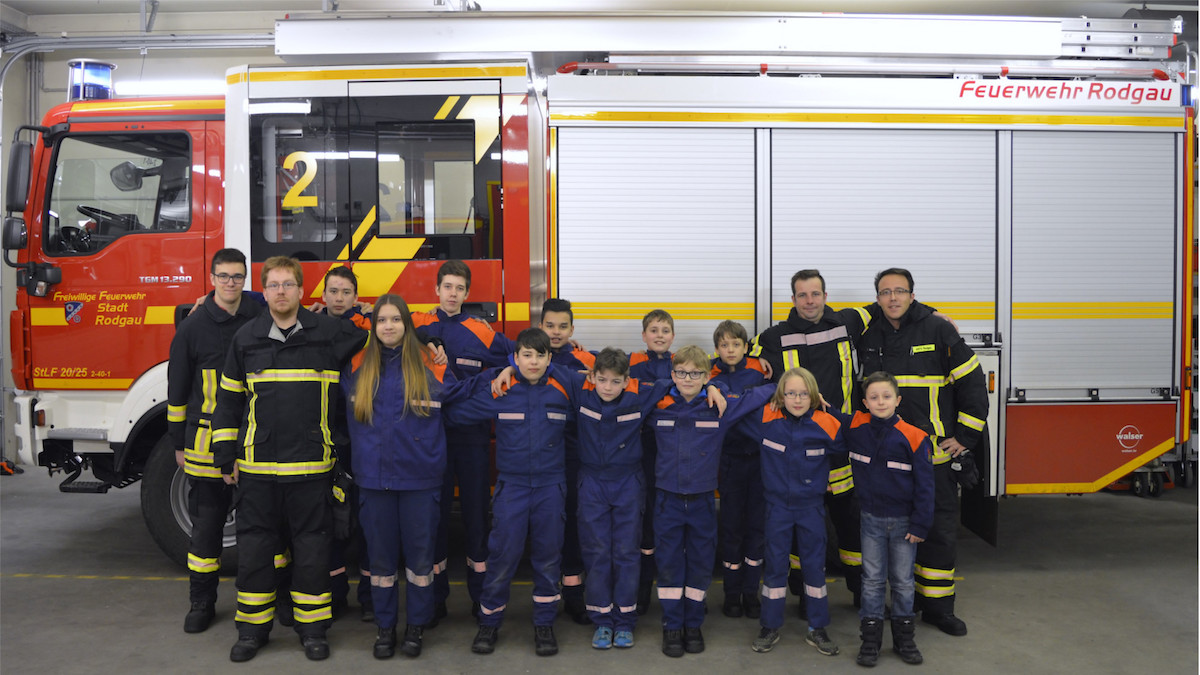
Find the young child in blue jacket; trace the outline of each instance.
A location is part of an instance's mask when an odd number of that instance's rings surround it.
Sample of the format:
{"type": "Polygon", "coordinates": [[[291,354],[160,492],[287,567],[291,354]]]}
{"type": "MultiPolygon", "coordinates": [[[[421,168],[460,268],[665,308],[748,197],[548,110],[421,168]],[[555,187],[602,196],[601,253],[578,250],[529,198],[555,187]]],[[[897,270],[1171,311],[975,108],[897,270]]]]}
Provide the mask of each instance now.
{"type": "Polygon", "coordinates": [[[535,652],[540,656],[556,655],[558,648],[552,625],[558,610],[560,595],[558,589],[566,489],[564,432],[576,409],[562,378],[550,367],[550,340],[543,330],[529,327],[518,335],[514,360],[517,368],[516,379],[504,396],[493,395],[490,384],[496,373],[490,370],[472,379],[467,397],[443,411],[448,424],[467,424],[489,420],[496,422],[496,463],[498,474],[492,503],[493,519],[480,603],[479,628],[472,645],[474,653],[487,654],[493,653],[510,594],[510,585],[529,538],[533,579],[533,612],[535,652]]]}
{"type": "MultiPolygon", "coordinates": [[[[724,615],[733,618],[744,616],[756,619],[760,617],[761,605],[758,597],[763,558],[765,505],[758,442],[741,434],[732,434],[726,437],[722,449],[718,480],[720,499],[719,524],[720,557],[723,565],[724,615]]],[[[769,381],[758,359],[746,359],[749,338],[745,327],[735,321],[725,320],[718,325],[713,334],[713,340],[718,356],[711,361],[710,381],[722,383],[731,391],[738,394],[769,381]]]]}
{"type": "Polygon", "coordinates": [[[831,457],[846,455],[842,421],[823,410],[824,405],[814,375],[805,368],[792,368],[781,376],[771,402],[743,420],[737,429],[758,442],[761,453],[761,476],[765,494],[765,572],[762,590],[763,602],[760,634],[751,644],[755,652],[768,652],[778,643],[783,620],[789,570],[789,557],[794,535],[801,561],[809,627],[805,641],[824,655],[835,655],[840,651],[825,630],[830,621],[825,580],[826,532],[824,498],[827,490],[831,457]]]}
{"type": "Polygon", "coordinates": [[[708,356],[702,348],[692,345],[675,352],[672,361],[672,391],[657,404],[647,420],[655,432],[657,442],[655,515],[654,520],[659,599],[663,612],[663,653],[671,657],[704,651],[704,642],[701,630],[705,613],[705,600],[716,552],[716,513],[714,496],[722,441],[735,422],[766,402],[775,389],[772,384],[750,390],[744,396],[728,393],[728,405],[722,416],[708,406],[707,395],[701,395],[708,382],[710,366],[708,356]]]}
{"type": "Polygon", "coordinates": [[[434,618],[433,576],[435,539],[439,519],[441,487],[448,459],[440,406],[461,394],[462,387],[450,387],[456,381],[443,365],[435,365],[419,339],[406,302],[398,296],[385,293],[375,303],[371,339],[341,375],[340,382],[347,405],[347,423],[353,449],[351,467],[359,492],[361,524],[370,556],[371,592],[378,632],[374,648],[375,658],[390,658],[395,653],[398,600],[398,561],[402,550],[405,563],[406,593],[406,626],[401,651],[411,657],[420,656],[424,626],[434,618]]]}
{"type": "Polygon", "coordinates": [[[893,649],[907,664],[919,664],[924,660],[914,642],[914,566],[917,544],[924,540],[933,522],[934,504],[934,480],[931,443],[926,433],[900,419],[895,412],[901,400],[897,378],[885,372],[874,372],[863,380],[864,404],[870,413],[858,412],[850,422],[846,437],[861,509],[861,533],[863,560],[862,605],[860,612],[862,644],[856,660],[862,666],[875,666],[882,642],[885,583],[890,582],[892,589],[891,621],[893,649]]]}

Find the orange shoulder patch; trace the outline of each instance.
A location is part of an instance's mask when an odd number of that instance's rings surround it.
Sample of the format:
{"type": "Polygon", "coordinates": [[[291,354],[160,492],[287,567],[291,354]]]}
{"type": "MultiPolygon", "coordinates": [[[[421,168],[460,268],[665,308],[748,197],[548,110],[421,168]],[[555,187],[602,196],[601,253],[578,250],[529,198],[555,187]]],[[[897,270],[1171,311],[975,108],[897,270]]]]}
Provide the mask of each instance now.
{"type": "Polygon", "coordinates": [[[412,319],[415,327],[420,327],[432,324],[437,322],[436,314],[433,314],[434,309],[429,312],[415,312],[410,315],[412,319]]]}
{"type": "Polygon", "coordinates": [[[473,317],[465,319],[462,325],[478,338],[482,342],[485,347],[490,347],[495,337],[495,333],[488,323],[473,317]]]}
{"type": "Polygon", "coordinates": [[[773,407],[768,404],[763,406],[763,411],[762,422],[765,423],[778,419],[783,419],[785,416],[783,411],[773,407]]]}
{"type": "Polygon", "coordinates": [[[922,442],[926,440],[930,440],[930,437],[922,430],[901,420],[897,423],[896,427],[905,437],[909,442],[914,453],[918,450],[922,442]]]}
{"type": "Polygon", "coordinates": [[[645,362],[649,361],[649,356],[644,352],[636,352],[631,355],[629,360],[630,366],[636,365],[645,362]]]}
{"type": "Polygon", "coordinates": [[[351,362],[351,372],[356,372],[361,366],[365,356],[365,347],[352,357],[351,362]]]}
{"type": "Polygon", "coordinates": [[[657,409],[664,409],[669,407],[675,404],[675,399],[671,395],[667,395],[656,404],[657,409]]]}
{"type": "Polygon", "coordinates": [[[765,376],[766,374],[758,358],[754,357],[747,357],[746,361],[747,363],[747,369],[754,370],[761,373],[765,376]]]}
{"type": "Polygon", "coordinates": [[[595,355],[583,350],[576,349],[572,351],[576,359],[586,366],[589,370],[594,367],[595,355]]]}
{"type": "Polygon", "coordinates": [[[851,421],[851,428],[856,428],[869,423],[871,417],[870,413],[860,411],[856,411],[851,421]]]}
{"type": "Polygon", "coordinates": [[[635,394],[639,392],[640,381],[634,378],[628,378],[626,386],[624,390],[635,394]]]}
{"type": "MultiPolygon", "coordinates": [[[[506,392],[511,388],[513,383],[511,381],[507,383],[501,384],[501,391],[506,392]]],[[[499,398],[499,395],[493,393],[492,395],[494,399],[499,398]]]]}
{"type": "Polygon", "coordinates": [[[570,398],[565,388],[556,378],[550,377],[547,384],[555,388],[565,397],[569,399],[570,398]]]}
{"type": "Polygon", "coordinates": [[[837,433],[840,429],[841,423],[838,419],[826,412],[821,410],[816,410],[813,414],[813,420],[828,434],[831,439],[835,437],[837,433]]]}

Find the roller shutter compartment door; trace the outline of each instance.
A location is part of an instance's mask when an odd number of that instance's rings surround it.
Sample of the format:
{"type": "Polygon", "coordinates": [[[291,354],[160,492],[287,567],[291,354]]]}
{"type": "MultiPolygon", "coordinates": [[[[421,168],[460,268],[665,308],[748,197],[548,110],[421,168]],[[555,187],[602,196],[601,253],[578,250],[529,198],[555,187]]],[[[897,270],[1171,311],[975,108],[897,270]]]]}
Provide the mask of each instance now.
{"type": "Polygon", "coordinates": [[[557,212],[558,295],[574,303],[577,337],[591,350],[613,345],[628,350],[646,349],[640,339],[642,315],[660,307],[672,313],[676,327],[675,348],[693,343],[709,349],[716,321],[733,318],[754,331],[755,175],[754,131],[749,129],[669,128],[562,128],[558,129],[557,212]]]}
{"type": "Polygon", "coordinates": [[[890,267],[907,268],[914,276],[916,298],[952,316],[963,334],[993,333],[995,324],[996,150],[994,131],[834,129],[772,131],[772,307],[777,321],[791,308],[789,277],[800,268],[819,268],[826,281],[830,304],[836,308],[875,302],[873,280],[876,273],[890,267]]]}
{"type": "Polygon", "coordinates": [[[1172,383],[1176,208],[1173,135],[1167,134],[1106,132],[1019,132],[1013,134],[1012,388],[1022,390],[1027,400],[1084,399],[1096,392],[1101,399],[1149,398],[1172,383]]]}

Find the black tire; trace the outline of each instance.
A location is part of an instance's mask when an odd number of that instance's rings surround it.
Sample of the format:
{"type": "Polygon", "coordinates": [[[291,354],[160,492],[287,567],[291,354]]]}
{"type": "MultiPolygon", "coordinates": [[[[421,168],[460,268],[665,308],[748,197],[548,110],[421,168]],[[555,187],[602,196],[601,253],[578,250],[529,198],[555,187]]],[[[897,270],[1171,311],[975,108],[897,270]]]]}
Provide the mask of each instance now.
{"type": "MultiPolygon", "coordinates": [[[[155,446],[146,462],[141,483],[141,502],[144,521],[152,537],[163,552],[178,565],[186,567],[191,530],[191,524],[187,502],[190,485],[185,473],[176,463],[174,451],[169,437],[163,436],[155,446]]],[[[224,528],[222,563],[222,570],[230,571],[236,570],[236,526],[232,510],[224,528]]]]}
{"type": "Polygon", "coordinates": [[[1140,473],[1135,473],[1131,480],[1131,491],[1135,496],[1142,497],[1146,496],[1147,488],[1147,481],[1145,475],[1140,473]]]}
{"type": "Polygon", "coordinates": [[[1151,476],[1147,486],[1148,490],[1148,496],[1157,498],[1161,496],[1164,488],[1164,481],[1161,473],[1156,473],[1151,476]]]}

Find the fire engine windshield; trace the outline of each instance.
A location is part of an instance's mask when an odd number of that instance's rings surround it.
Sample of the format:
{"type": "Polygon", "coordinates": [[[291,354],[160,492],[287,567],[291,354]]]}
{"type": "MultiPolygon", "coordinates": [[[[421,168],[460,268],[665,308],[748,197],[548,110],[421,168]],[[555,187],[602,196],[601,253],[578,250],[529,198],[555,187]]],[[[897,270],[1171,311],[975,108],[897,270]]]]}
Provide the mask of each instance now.
{"type": "Polygon", "coordinates": [[[103,249],[124,236],[155,231],[184,231],[191,225],[191,152],[189,135],[176,133],[147,133],[143,134],[91,135],[69,136],[61,140],[56,150],[53,176],[49,189],[44,248],[47,254],[57,256],[87,255],[103,249]]]}

